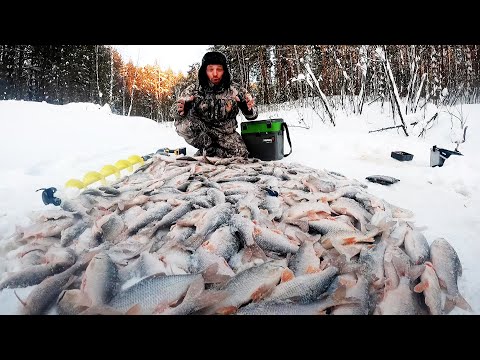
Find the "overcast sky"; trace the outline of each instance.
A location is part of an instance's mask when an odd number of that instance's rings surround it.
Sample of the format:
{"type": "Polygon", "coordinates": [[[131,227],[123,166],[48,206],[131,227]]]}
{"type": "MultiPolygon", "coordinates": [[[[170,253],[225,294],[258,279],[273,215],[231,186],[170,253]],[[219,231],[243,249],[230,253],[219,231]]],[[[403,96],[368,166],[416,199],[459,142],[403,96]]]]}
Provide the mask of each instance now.
{"type": "Polygon", "coordinates": [[[133,64],[137,65],[137,57],[138,59],[138,66],[154,65],[156,60],[160,67],[165,70],[170,67],[174,72],[182,72],[186,73],[191,65],[196,62],[200,62],[209,45],[113,45],[120,53],[125,62],[132,60],[133,64]]]}

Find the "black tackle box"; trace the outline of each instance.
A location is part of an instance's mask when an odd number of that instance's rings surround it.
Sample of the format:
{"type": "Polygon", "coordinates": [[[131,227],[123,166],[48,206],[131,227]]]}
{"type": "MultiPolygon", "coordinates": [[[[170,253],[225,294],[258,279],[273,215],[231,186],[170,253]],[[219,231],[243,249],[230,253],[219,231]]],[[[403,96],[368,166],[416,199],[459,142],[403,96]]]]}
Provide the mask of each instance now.
{"type": "Polygon", "coordinates": [[[241,135],[249,152],[249,156],[255,158],[266,161],[275,160],[279,160],[291,154],[292,150],[290,138],[287,125],[282,118],[243,122],[241,122],[241,135]],[[288,154],[284,154],[284,130],[286,133],[290,148],[290,152],[288,154]]]}

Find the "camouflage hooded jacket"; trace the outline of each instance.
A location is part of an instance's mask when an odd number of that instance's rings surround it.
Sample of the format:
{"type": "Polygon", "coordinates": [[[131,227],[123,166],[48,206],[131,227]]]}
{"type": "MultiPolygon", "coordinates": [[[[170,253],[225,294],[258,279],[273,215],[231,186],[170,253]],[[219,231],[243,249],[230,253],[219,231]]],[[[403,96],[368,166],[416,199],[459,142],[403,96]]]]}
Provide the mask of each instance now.
{"type": "Polygon", "coordinates": [[[235,83],[232,83],[226,87],[224,85],[203,87],[197,84],[189,85],[182,93],[180,98],[189,99],[193,94],[194,100],[186,103],[185,106],[186,111],[184,117],[178,114],[176,102],[171,109],[171,116],[175,121],[175,125],[185,120],[189,120],[193,122],[202,124],[205,131],[214,134],[230,134],[236,131],[238,124],[236,118],[240,110],[247,120],[253,120],[257,118],[258,112],[256,105],[249,111],[245,101],[247,90],[235,83]],[[236,97],[240,98],[240,102],[237,102],[236,97]]]}

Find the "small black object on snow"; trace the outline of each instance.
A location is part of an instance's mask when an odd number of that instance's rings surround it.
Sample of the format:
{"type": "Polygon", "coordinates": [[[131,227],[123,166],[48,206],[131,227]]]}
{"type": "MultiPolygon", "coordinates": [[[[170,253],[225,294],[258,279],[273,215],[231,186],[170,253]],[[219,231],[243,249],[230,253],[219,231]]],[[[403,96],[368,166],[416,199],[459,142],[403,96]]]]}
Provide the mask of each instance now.
{"type": "Polygon", "coordinates": [[[413,154],[408,153],[403,151],[395,151],[391,152],[391,157],[396,159],[400,161],[411,161],[413,158],[413,154]]]}
{"type": "Polygon", "coordinates": [[[374,175],[366,177],[367,180],[371,182],[378,183],[382,185],[390,185],[400,181],[400,180],[390,176],[380,175],[374,175]]]}

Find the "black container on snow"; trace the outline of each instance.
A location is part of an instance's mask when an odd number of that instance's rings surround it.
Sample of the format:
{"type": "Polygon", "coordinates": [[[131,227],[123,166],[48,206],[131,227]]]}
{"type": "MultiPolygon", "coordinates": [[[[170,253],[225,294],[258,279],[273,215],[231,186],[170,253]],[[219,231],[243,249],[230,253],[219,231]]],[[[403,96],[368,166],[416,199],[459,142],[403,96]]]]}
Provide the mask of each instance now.
{"type": "Polygon", "coordinates": [[[408,153],[403,151],[395,151],[391,152],[391,157],[396,159],[400,161],[411,161],[413,158],[413,154],[408,153]]]}
{"type": "Polygon", "coordinates": [[[291,142],[287,125],[281,118],[273,119],[254,121],[241,122],[241,135],[249,152],[249,157],[257,158],[264,161],[279,160],[291,154],[292,151],[291,142]],[[284,130],[286,131],[288,143],[290,147],[290,151],[288,154],[284,154],[284,130]]]}

